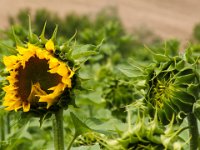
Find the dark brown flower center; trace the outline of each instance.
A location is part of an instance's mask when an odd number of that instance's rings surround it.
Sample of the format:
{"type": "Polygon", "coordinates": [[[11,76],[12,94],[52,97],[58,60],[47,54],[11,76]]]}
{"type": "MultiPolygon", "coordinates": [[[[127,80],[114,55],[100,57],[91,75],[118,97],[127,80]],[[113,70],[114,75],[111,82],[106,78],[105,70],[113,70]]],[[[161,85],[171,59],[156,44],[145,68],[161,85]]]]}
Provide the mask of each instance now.
{"type": "Polygon", "coordinates": [[[60,75],[56,74],[52,74],[48,72],[49,68],[48,60],[44,59],[39,59],[36,55],[35,57],[31,57],[25,64],[25,67],[21,66],[16,70],[18,73],[18,75],[16,77],[17,81],[15,84],[16,87],[18,87],[17,92],[22,100],[23,101],[27,101],[28,98],[31,92],[32,86],[38,83],[40,84],[41,90],[45,91],[48,95],[51,91],[48,90],[48,89],[57,85],[61,82],[62,78],[60,75]]]}

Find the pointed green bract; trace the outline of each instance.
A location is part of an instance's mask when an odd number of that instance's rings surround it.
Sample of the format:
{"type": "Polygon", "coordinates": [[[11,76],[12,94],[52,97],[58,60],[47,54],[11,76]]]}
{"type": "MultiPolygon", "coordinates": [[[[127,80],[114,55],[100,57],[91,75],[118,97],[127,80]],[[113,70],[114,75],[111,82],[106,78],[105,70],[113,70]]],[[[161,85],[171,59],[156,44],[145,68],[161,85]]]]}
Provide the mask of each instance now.
{"type": "Polygon", "coordinates": [[[40,36],[39,36],[41,40],[41,42],[45,44],[48,40],[45,38],[45,32],[47,21],[46,21],[43,27],[43,29],[40,36]]]}

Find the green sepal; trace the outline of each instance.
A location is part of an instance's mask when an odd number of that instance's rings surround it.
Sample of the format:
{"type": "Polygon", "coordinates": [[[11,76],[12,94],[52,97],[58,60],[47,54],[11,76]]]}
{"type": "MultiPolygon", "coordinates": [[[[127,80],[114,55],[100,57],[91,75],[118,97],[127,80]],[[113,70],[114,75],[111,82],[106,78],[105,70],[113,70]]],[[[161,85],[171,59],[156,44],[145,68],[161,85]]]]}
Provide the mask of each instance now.
{"type": "Polygon", "coordinates": [[[194,97],[185,91],[183,90],[177,90],[175,91],[174,91],[171,93],[173,97],[176,97],[177,98],[184,103],[190,105],[191,103],[191,106],[194,102],[195,104],[195,100],[196,101],[194,97]]]}
{"type": "Polygon", "coordinates": [[[175,75],[175,77],[179,77],[184,76],[190,74],[194,74],[194,70],[190,65],[190,68],[187,67],[186,69],[186,67],[184,68],[175,75]]]}
{"type": "Polygon", "coordinates": [[[189,84],[193,82],[196,76],[194,73],[192,74],[188,74],[183,76],[179,76],[175,77],[175,81],[174,84],[183,84],[181,83],[185,84],[188,83],[189,84]]]}
{"type": "Polygon", "coordinates": [[[65,89],[65,90],[62,95],[61,95],[59,100],[57,104],[58,106],[64,109],[67,109],[69,105],[71,105],[75,107],[76,109],[77,107],[77,106],[75,102],[75,95],[73,90],[69,89],[65,89]]]}
{"type": "Polygon", "coordinates": [[[183,60],[178,61],[175,65],[175,69],[179,70],[178,71],[182,70],[185,66],[186,62],[183,60]]]}
{"type": "Polygon", "coordinates": [[[50,39],[53,41],[56,41],[56,38],[58,29],[58,25],[57,24],[50,39]]]}
{"type": "Polygon", "coordinates": [[[45,37],[45,33],[46,25],[47,22],[46,21],[43,27],[43,29],[40,36],[39,36],[42,43],[44,44],[48,41],[45,37]]]}
{"type": "Polygon", "coordinates": [[[187,61],[188,62],[192,64],[195,63],[195,59],[192,57],[193,55],[192,49],[189,47],[187,50],[186,48],[185,57],[187,61]]]}
{"type": "Polygon", "coordinates": [[[174,97],[171,99],[171,101],[175,106],[179,108],[179,111],[185,110],[183,111],[187,113],[192,111],[192,103],[184,103],[181,99],[174,97]]]}
{"type": "Polygon", "coordinates": [[[39,39],[37,35],[32,32],[31,22],[30,15],[29,17],[29,30],[28,39],[29,43],[34,44],[38,43],[39,41],[39,39]]]}
{"type": "Polygon", "coordinates": [[[194,97],[196,98],[194,99],[198,99],[199,97],[200,85],[198,84],[190,84],[187,89],[187,92],[194,97]]]}
{"type": "Polygon", "coordinates": [[[169,119],[166,118],[168,118],[166,113],[165,109],[158,109],[157,112],[158,117],[160,122],[163,122],[161,123],[165,125],[169,123],[169,119]]]}
{"type": "Polygon", "coordinates": [[[170,100],[168,99],[167,99],[163,101],[164,107],[160,109],[164,109],[163,110],[166,114],[166,118],[168,119],[169,123],[172,119],[173,114],[177,112],[176,111],[171,105],[168,101],[170,100]]]}
{"type": "Polygon", "coordinates": [[[16,45],[20,46],[24,46],[24,44],[23,43],[15,33],[15,31],[13,27],[12,28],[12,34],[14,38],[16,45]]]}

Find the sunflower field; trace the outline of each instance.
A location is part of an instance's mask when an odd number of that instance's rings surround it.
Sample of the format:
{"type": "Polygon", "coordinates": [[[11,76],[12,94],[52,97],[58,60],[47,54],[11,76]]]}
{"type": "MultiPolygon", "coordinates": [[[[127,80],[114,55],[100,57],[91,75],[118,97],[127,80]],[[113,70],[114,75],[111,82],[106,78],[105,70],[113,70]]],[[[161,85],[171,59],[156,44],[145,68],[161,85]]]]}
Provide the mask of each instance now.
{"type": "Polygon", "coordinates": [[[199,123],[200,115],[200,25],[195,26],[190,42],[185,48],[180,47],[181,43],[177,39],[163,40],[148,29],[135,30],[133,33],[127,32],[114,10],[102,10],[93,19],[87,16],[80,16],[73,13],[62,18],[46,10],[38,10],[33,18],[26,15],[31,13],[27,9],[21,11],[17,16],[9,17],[10,27],[0,32],[0,40],[0,150],[7,150],[131,150],[195,150],[200,149],[199,123]]]}

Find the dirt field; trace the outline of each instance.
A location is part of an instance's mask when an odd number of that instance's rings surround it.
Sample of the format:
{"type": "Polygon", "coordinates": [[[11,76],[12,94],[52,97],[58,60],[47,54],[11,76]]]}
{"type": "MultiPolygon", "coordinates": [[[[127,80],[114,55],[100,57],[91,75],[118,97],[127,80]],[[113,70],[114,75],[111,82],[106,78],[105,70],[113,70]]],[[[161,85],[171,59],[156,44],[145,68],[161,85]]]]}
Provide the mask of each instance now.
{"type": "Polygon", "coordinates": [[[73,11],[79,14],[83,14],[94,15],[100,10],[105,7],[111,6],[116,7],[121,18],[125,26],[128,30],[132,30],[134,28],[138,28],[141,26],[148,28],[165,39],[170,38],[176,38],[182,41],[182,43],[187,43],[187,39],[191,36],[193,27],[196,23],[200,22],[200,0],[97,0],[36,0],[0,0],[0,19],[1,17],[0,26],[1,29],[5,28],[8,24],[7,19],[9,15],[14,16],[20,9],[24,8],[28,8],[33,12],[39,8],[45,8],[52,11],[57,13],[61,16],[65,16],[65,14],[73,11]]]}

